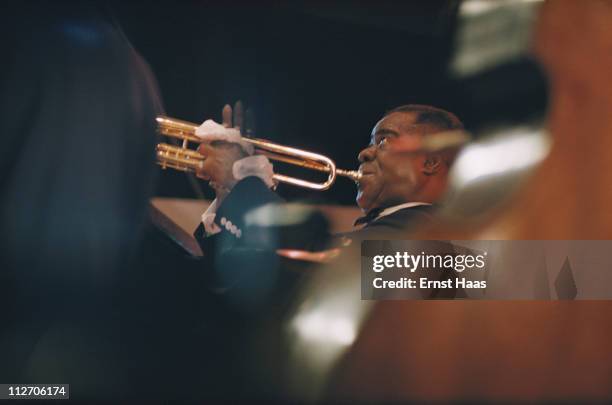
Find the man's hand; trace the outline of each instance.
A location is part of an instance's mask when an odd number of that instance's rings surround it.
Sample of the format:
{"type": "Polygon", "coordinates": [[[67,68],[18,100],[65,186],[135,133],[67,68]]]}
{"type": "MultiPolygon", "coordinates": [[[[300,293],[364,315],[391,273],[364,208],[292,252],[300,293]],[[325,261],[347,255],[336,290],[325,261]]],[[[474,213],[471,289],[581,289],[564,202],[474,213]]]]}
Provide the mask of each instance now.
{"type": "MultiPolygon", "coordinates": [[[[198,152],[205,157],[202,167],[196,171],[196,175],[200,178],[209,181],[209,185],[215,190],[216,197],[221,200],[225,197],[237,182],[232,173],[233,166],[236,161],[248,156],[247,154],[239,144],[220,140],[214,140],[212,141],[203,141],[198,148],[198,152]]],[[[233,110],[228,104],[224,107],[222,112],[223,120],[223,126],[227,128],[234,128],[240,131],[243,124],[243,118],[242,103],[238,100],[233,110]]]]}
{"type": "Polygon", "coordinates": [[[247,156],[240,146],[236,144],[223,141],[213,141],[209,143],[205,142],[201,143],[197,151],[205,157],[202,167],[196,171],[196,175],[200,178],[209,181],[209,185],[214,189],[218,198],[223,198],[233,187],[237,182],[232,173],[233,164],[237,161],[247,156]]]}

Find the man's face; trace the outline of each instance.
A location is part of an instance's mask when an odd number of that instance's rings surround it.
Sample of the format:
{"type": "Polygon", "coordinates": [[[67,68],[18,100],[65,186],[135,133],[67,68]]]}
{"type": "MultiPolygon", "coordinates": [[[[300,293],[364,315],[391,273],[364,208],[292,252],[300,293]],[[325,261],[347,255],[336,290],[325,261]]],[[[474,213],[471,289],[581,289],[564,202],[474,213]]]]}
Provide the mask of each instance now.
{"type": "Polygon", "coordinates": [[[426,157],[422,154],[393,153],[391,146],[394,140],[398,139],[404,141],[410,142],[410,138],[419,137],[429,133],[427,125],[416,125],[417,114],[408,112],[396,112],[385,117],[376,124],[372,131],[370,145],[359,153],[360,168],[364,176],[360,180],[356,201],[359,207],[366,212],[373,208],[390,206],[411,201],[422,185],[425,177],[423,170],[426,157]]]}

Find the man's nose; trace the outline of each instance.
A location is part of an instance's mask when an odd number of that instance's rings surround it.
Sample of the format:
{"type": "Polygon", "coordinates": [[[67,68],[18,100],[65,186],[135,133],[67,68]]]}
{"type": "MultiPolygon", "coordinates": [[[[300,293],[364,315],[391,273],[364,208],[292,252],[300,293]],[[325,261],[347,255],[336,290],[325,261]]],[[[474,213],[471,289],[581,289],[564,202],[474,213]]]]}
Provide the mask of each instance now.
{"type": "Polygon", "coordinates": [[[358,156],[358,159],[360,163],[371,161],[375,158],[376,154],[376,148],[374,145],[370,145],[361,151],[358,156]]]}

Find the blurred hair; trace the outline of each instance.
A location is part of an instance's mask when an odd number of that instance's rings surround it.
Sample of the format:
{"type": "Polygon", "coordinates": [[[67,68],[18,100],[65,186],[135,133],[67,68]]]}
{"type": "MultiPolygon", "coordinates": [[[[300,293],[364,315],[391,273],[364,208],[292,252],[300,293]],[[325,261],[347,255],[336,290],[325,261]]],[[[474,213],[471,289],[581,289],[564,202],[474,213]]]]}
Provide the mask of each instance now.
{"type": "Polygon", "coordinates": [[[431,125],[443,130],[455,130],[464,128],[463,124],[456,115],[448,111],[430,105],[414,104],[407,104],[395,108],[385,113],[385,117],[393,113],[399,112],[404,113],[416,113],[417,115],[416,124],[426,124],[431,125]]]}

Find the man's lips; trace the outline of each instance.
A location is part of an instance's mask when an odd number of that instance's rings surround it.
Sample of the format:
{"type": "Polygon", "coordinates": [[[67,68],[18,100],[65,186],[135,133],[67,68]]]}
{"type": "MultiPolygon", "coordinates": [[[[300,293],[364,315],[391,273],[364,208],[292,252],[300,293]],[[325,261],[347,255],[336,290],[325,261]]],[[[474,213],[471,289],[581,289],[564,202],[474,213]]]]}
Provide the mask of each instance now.
{"type": "Polygon", "coordinates": [[[362,175],[363,176],[372,175],[376,172],[370,168],[365,167],[361,166],[359,169],[359,171],[362,175]]]}
{"type": "Polygon", "coordinates": [[[359,172],[360,170],[361,176],[360,180],[358,184],[358,189],[362,189],[365,184],[371,181],[371,178],[375,175],[375,171],[371,170],[372,169],[360,167],[359,172]]]}

